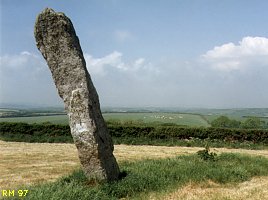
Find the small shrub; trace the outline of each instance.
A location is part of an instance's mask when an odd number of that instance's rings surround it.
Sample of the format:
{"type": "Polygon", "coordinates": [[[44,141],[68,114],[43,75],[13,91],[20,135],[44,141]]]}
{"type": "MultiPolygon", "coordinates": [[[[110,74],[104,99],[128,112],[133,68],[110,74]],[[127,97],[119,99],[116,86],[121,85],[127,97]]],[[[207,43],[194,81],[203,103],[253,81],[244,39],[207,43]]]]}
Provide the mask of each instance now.
{"type": "Polygon", "coordinates": [[[197,152],[197,154],[202,160],[209,161],[216,161],[217,154],[214,152],[210,152],[210,149],[208,144],[207,144],[204,150],[201,150],[197,152]]]}

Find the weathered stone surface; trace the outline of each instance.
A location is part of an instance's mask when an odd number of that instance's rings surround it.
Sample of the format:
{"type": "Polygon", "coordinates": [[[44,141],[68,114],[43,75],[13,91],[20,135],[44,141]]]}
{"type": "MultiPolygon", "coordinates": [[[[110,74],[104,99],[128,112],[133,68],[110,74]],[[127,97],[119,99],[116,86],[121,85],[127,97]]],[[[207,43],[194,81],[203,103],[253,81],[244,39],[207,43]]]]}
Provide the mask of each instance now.
{"type": "Polygon", "coordinates": [[[113,143],[101,113],[98,96],[89,74],[86,68],[86,64],[83,55],[79,42],[72,24],[69,18],[62,13],[57,13],[47,7],[37,18],[35,26],[35,35],[37,46],[46,60],[50,69],[60,97],[63,99],[69,118],[69,122],[73,138],[78,151],[81,164],[88,178],[92,178],[100,181],[107,180],[109,181],[118,179],[119,173],[119,168],[113,153],[113,143]]]}

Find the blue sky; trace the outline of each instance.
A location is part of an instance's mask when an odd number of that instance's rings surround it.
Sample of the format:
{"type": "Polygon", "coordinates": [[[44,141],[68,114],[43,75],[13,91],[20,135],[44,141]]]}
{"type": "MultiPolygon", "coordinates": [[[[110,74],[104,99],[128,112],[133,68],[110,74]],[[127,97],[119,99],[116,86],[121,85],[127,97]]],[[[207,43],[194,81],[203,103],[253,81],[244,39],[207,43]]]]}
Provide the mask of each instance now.
{"type": "Polygon", "coordinates": [[[268,2],[264,0],[227,0],[223,1],[203,0],[114,0],[60,1],[44,0],[40,1],[32,0],[1,0],[1,32],[0,72],[1,80],[0,103],[17,103],[43,105],[62,105],[45,62],[35,45],[33,30],[36,17],[44,8],[50,7],[59,12],[63,12],[72,20],[86,59],[87,67],[99,94],[102,106],[155,106],[228,108],[247,107],[268,107],[268,93],[266,89],[268,82],[268,30],[267,26],[268,16],[267,10],[268,2]]]}

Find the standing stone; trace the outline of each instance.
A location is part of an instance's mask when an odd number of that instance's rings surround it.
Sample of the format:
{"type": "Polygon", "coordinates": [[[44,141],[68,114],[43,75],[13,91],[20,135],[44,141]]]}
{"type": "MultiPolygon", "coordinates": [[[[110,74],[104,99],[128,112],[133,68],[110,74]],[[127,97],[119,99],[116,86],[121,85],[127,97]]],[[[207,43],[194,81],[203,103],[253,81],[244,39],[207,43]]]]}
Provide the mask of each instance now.
{"type": "Polygon", "coordinates": [[[80,45],[79,41],[71,21],[64,13],[57,13],[51,9],[47,8],[38,15],[35,25],[35,36],[37,46],[46,60],[51,72],[60,97],[63,99],[69,118],[69,124],[71,129],[71,133],[78,151],[79,158],[83,169],[88,178],[98,181],[108,181],[117,180],[119,176],[119,168],[113,153],[114,149],[112,139],[108,132],[108,130],[101,113],[98,95],[89,75],[80,45]]]}

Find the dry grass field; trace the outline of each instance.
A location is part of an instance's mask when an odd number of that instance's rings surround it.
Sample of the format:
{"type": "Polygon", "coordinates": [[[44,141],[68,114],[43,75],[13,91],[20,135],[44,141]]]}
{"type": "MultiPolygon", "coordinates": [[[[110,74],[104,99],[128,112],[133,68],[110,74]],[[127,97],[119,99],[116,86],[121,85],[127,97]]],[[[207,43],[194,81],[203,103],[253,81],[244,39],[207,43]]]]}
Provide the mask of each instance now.
{"type": "Polygon", "coordinates": [[[205,185],[199,184],[191,183],[182,188],[179,188],[178,190],[167,195],[160,195],[152,194],[149,199],[174,200],[231,200],[268,200],[268,177],[259,177],[257,178],[253,178],[252,180],[244,182],[235,186],[231,185],[224,186],[213,182],[204,184],[205,185]]]}
{"type": "MultiPolygon", "coordinates": [[[[29,143],[7,142],[0,141],[0,189],[13,189],[21,185],[26,185],[40,183],[55,180],[61,176],[69,174],[80,166],[75,146],[72,144],[59,144],[37,143],[29,143]]],[[[149,195],[151,199],[185,199],[190,200],[201,199],[205,200],[210,199],[231,199],[240,200],[245,199],[260,200],[268,199],[268,177],[256,177],[249,181],[239,184],[235,187],[232,185],[223,185],[212,183],[197,184],[191,183],[169,194],[157,195],[153,194],[149,195]]],[[[115,145],[115,155],[118,161],[162,158],[170,157],[185,154],[192,154],[203,148],[189,147],[174,147],[152,146],[141,146],[115,145]]],[[[264,156],[268,158],[268,150],[253,150],[214,148],[211,150],[217,153],[226,152],[230,152],[264,156]]]]}

